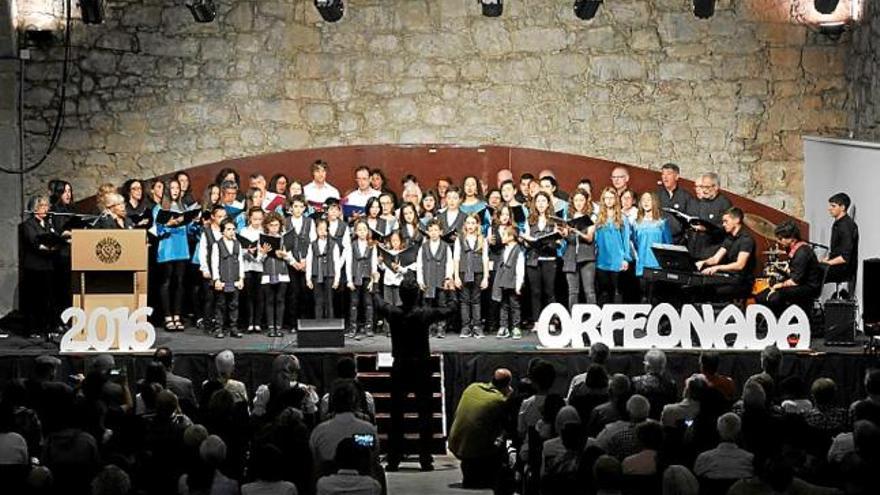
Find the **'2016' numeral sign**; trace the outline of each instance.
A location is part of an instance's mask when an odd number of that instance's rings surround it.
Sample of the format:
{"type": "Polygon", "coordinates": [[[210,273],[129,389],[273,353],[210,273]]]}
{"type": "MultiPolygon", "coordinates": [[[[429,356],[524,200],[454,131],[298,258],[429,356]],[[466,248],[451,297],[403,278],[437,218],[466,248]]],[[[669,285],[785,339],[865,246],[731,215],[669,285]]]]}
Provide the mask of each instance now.
{"type": "Polygon", "coordinates": [[[150,351],[155,343],[156,335],[154,327],[149,323],[148,318],[153,313],[153,308],[143,307],[132,312],[126,307],[111,309],[104,307],[97,307],[87,312],[78,307],[69,307],[61,314],[62,322],[70,323],[71,327],[61,339],[60,352],[106,352],[110,351],[125,352],[139,352],[150,351]],[[101,335],[99,324],[103,319],[105,332],[101,335]]]}

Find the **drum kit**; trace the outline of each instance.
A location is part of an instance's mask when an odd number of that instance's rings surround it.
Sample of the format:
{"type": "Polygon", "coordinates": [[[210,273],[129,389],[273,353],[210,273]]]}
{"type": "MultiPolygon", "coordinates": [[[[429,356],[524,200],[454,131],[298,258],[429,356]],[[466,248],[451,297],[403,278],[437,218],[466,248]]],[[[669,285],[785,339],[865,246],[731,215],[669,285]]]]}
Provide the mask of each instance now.
{"type": "MultiPolygon", "coordinates": [[[[763,270],[760,277],[756,277],[753,286],[752,295],[755,296],[767,289],[772,289],[775,284],[783,281],[789,277],[789,261],[782,258],[787,258],[787,252],[779,248],[778,244],[774,244],[770,249],[762,252],[762,255],[766,257],[763,270]]],[[[744,222],[746,226],[757,234],[767,239],[775,239],[775,233],[776,225],[761,216],[747,213],[745,215],[744,222]]]]}

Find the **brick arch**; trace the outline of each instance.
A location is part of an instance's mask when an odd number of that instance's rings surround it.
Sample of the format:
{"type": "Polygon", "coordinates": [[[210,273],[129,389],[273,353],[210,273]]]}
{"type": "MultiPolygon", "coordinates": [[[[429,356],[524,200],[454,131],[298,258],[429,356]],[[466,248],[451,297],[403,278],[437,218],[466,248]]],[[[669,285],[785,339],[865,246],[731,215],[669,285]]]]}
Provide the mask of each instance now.
{"type": "MultiPolygon", "coordinates": [[[[269,178],[276,173],[283,173],[306,184],[310,179],[309,165],[317,159],[324,159],[330,166],[328,180],[344,194],[354,186],[353,169],[360,165],[383,169],[393,189],[398,190],[400,177],[408,173],[416,174],[422,184],[432,184],[439,176],[449,176],[456,181],[467,175],[474,175],[494,186],[496,172],[503,168],[511,169],[515,177],[524,172],[538,173],[542,168],[550,168],[555,172],[561,188],[571,191],[581,177],[592,179],[595,191],[610,183],[611,170],[619,164],[629,168],[632,188],[638,192],[655,189],[659,178],[659,171],[602,159],[560,152],[504,146],[469,147],[450,145],[361,145],[294,150],[222,161],[194,167],[186,170],[191,176],[193,191],[198,193],[211,182],[222,168],[231,167],[239,172],[245,185],[248,174],[259,172],[269,178]]],[[[808,238],[808,224],[781,211],[728,191],[723,191],[733,204],[743,209],[747,214],[756,215],[774,224],[787,220],[795,220],[801,228],[804,236],[808,238]]],[[[770,240],[756,234],[759,252],[767,249],[770,240]]],[[[693,181],[682,180],[683,187],[693,192],[693,181]]]]}

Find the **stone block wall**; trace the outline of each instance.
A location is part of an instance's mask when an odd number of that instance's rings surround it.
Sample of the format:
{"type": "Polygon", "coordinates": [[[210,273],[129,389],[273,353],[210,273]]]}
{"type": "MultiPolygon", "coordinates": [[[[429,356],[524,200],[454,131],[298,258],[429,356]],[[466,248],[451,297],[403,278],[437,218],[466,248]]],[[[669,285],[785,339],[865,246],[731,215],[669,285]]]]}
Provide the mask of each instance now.
{"type": "MultiPolygon", "coordinates": [[[[99,182],[151,176],[223,159],[289,149],[340,144],[415,143],[504,144],[570,152],[652,167],[675,160],[690,178],[707,169],[720,172],[723,186],[799,216],[802,212],[802,134],[844,134],[847,126],[846,42],[835,43],[793,24],[758,22],[745,1],[719,0],[714,18],[698,21],[683,0],[616,0],[603,3],[596,18],[588,23],[573,16],[570,1],[509,1],[501,18],[483,18],[475,0],[350,0],[342,22],[323,23],[309,0],[223,0],[215,23],[197,25],[179,0],[108,1],[107,20],[100,26],[75,25],[72,76],[64,137],[48,165],[28,177],[28,191],[40,190],[51,176],[69,176],[81,196],[91,194],[99,182]]],[[[42,151],[55,114],[55,93],[62,51],[57,47],[39,52],[26,71],[26,126],[29,157],[42,151]]]]}
{"type": "Polygon", "coordinates": [[[864,21],[853,29],[847,72],[852,85],[851,90],[852,97],[851,129],[855,139],[870,141],[880,141],[880,6],[875,2],[865,2],[864,21]]]}
{"type": "MultiPolygon", "coordinates": [[[[14,60],[16,44],[11,0],[0,0],[0,168],[17,170],[19,166],[18,143],[19,139],[18,114],[18,61],[14,60]]],[[[17,225],[21,220],[22,206],[20,202],[22,188],[20,176],[0,172],[0,232],[4,232],[3,240],[0,244],[0,316],[5,315],[14,307],[16,291],[19,277],[17,236],[9,234],[17,232],[17,225]]]]}

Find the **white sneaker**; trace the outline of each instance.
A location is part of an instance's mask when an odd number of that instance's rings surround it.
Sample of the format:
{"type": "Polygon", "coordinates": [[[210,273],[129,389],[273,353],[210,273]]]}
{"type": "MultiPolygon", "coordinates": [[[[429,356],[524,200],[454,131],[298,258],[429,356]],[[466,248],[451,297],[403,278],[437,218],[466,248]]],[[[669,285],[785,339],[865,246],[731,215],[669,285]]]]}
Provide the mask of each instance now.
{"type": "Polygon", "coordinates": [[[496,334],[496,338],[502,339],[503,338],[508,338],[510,335],[508,329],[504,327],[500,327],[497,333],[496,334]]]}

